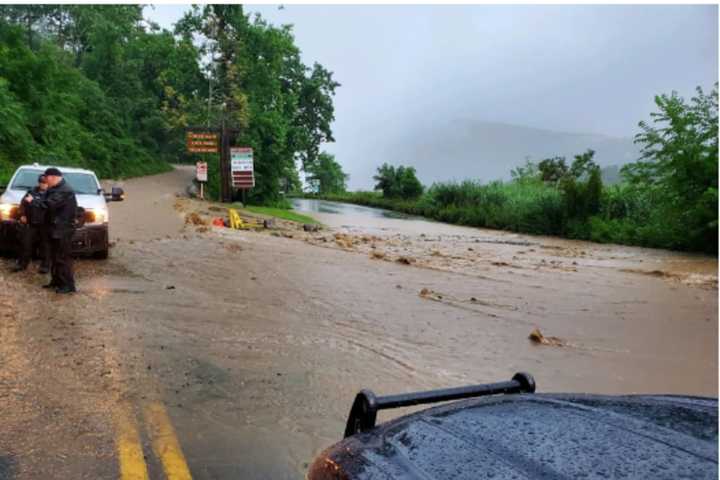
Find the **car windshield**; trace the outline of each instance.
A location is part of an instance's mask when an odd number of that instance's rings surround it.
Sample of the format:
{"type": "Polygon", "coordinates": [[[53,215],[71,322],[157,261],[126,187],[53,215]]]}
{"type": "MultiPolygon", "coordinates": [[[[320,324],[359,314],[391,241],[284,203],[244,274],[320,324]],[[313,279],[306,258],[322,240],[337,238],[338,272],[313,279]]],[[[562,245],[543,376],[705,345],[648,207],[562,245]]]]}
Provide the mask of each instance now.
{"type": "MultiPolygon", "coordinates": [[[[95,178],[93,175],[86,173],[68,172],[63,176],[77,194],[97,194],[99,187],[95,178]]],[[[23,169],[18,172],[10,188],[20,190],[34,188],[37,184],[38,176],[43,173],[43,170],[35,169],[23,169]]]]}

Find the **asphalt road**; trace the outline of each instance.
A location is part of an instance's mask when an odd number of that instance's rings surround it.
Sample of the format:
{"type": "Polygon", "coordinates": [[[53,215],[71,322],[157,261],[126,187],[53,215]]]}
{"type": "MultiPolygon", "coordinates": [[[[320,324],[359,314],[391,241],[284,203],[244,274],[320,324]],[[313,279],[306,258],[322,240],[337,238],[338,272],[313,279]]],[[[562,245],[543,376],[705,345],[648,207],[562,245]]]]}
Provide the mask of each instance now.
{"type": "MultiPolygon", "coordinates": [[[[486,231],[453,230],[453,239],[431,243],[419,224],[416,237],[370,238],[337,225],[334,230],[308,234],[282,223],[274,232],[240,232],[203,225],[211,217],[225,212],[177,196],[193,173],[186,168],[126,182],[127,201],[110,205],[112,248],[108,261],[77,261],[78,295],[59,297],[39,287],[47,280],[33,271],[12,275],[8,259],[0,270],[0,479],[88,478],[157,479],[302,478],[314,455],[342,437],[344,422],[355,393],[365,387],[389,393],[509,379],[516,370],[535,373],[540,391],[583,391],[597,393],[676,393],[717,395],[717,275],[694,276],[637,267],[661,260],[652,252],[514,236],[486,231]],[[562,338],[562,346],[535,345],[526,338],[535,327],[562,338]]],[[[713,260],[663,255],[694,269],[713,260]]]]}

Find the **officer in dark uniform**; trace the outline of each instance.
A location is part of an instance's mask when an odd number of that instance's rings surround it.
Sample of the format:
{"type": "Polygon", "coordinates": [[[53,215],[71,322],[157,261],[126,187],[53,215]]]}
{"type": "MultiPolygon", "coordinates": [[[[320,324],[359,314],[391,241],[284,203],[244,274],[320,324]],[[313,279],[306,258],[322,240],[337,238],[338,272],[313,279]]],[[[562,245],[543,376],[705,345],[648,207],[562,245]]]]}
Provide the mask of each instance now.
{"type": "MultiPolygon", "coordinates": [[[[20,220],[18,226],[18,235],[20,243],[20,250],[16,266],[14,267],[13,272],[17,272],[25,270],[30,263],[36,244],[39,244],[39,252],[41,263],[39,273],[48,273],[49,269],[50,254],[49,247],[49,239],[47,233],[46,217],[45,210],[38,207],[23,202],[19,207],[20,220]]],[[[40,175],[38,179],[38,185],[28,192],[35,197],[41,198],[44,197],[48,186],[44,175],[40,175]]]]}
{"type": "Polygon", "coordinates": [[[61,294],[72,293],[76,291],[72,266],[71,248],[77,210],[77,204],[74,191],[67,182],[63,179],[61,171],[51,166],[44,172],[49,188],[44,196],[35,197],[30,193],[22,200],[30,206],[36,206],[44,210],[48,216],[50,233],[51,269],[51,281],[45,288],[55,288],[56,292],[61,294]]]}

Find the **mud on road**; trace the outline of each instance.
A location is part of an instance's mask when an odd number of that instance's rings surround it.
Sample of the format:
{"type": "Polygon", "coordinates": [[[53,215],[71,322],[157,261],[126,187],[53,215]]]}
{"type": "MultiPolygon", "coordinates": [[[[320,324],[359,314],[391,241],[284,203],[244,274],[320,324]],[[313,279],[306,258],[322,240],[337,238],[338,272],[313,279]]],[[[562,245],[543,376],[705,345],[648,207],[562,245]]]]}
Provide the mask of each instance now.
{"type": "Polygon", "coordinates": [[[520,369],[534,374],[541,392],[576,391],[599,393],[675,393],[717,396],[717,263],[715,259],[657,251],[591,244],[426,223],[386,223],[361,227],[317,215],[328,227],[318,232],[304,232],[300,226],[280,221],[273,230],[235,231],[203,224],[223,212],[181,195],[192,172],[181,168],[167,174],[124,182],[128,201],[111,205],[112,258],[105,262],[82,260],[77,263],[79,294],[58,299],[38,287],[46,280],[32,272],[11,276],[8,261],[0,270],[0,355],[3,365],[0,376],[0,478],[116,478],[119,474],[118,447],[129,418],[133,419],[151,478],[160,478],[165,465],[157,453],[148,405],[161,405],[166,410],[193,478],[301,478],[316,452],[340,439],[351,400],[361,387],[389,393],[507,379],[520,369]],[[536,329],[559,343],[542,344],[527,338],[536,329]],[[193,212],[201,221],[185,223],[193,212]]]}

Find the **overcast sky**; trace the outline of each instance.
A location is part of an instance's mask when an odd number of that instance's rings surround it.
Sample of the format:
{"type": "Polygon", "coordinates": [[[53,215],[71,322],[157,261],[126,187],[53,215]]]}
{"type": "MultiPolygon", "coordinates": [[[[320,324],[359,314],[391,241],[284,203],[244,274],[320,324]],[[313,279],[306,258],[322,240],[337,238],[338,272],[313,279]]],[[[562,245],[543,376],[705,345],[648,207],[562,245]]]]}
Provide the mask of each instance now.
{"type": "MultiPolygon", "coordinates": [[[[470,6],[340,6],[245,6],[248,12],[257,11],[274,24],[294,24],[294,32],[305,63],[319,62],[334,73],[341,85],[336,94],[335,145],[327,146],[351,175],[351,187],[369,186],[372,171],[384,145],[421,123],[425,126],[462,120],[505,123],[565,132],[583,132],[630,138],[637,130],[637,123],[652,111],[654,94],[676,90],[689,97],[697,84],[709,89],[718,78],[718,6],[470,6]]],[[[188,6],[161,5],[146,9],[146,16],[168,28],[188,6]]]]}

